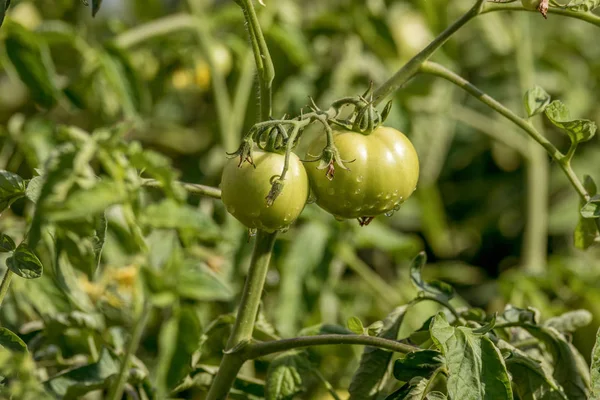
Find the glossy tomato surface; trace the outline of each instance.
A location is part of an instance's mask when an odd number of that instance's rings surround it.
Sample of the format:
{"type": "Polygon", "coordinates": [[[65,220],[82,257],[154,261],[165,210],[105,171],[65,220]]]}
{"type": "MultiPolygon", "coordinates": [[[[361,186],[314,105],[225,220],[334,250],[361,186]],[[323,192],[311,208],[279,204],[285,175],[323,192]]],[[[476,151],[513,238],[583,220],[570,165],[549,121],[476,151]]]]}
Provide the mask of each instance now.
{"type": "MultiPolygon", "coordinates": [[[[398,130],[387,127],[379,127],[369,135],[343,130],[334,132],[334,142],[342,159],[350,162],[344,164],[351,170],[345,170],[336,166],[334,178],[330,181],[326,176],[324,170],[317,169],[318,163],[305,163],[317,205],[339,218],[354,218],[371,217],[397,209],[415,190],[419,175],[419,163],[417,153],[408,138],[398,130]]],[[[319,157],[326,143],[325,134],[311,143],[307,153],[307,160],[313,160],[319,157]]]]}
{"type": "Polygon", "coordinates": [[[283,190],[270,207],[266,206],[266,197],[271,189],[271,178],[281,175],[284,163],[284,156],[280,154],[258,151],[253,151],[253,160],[256,167],[244,161],[242,166],[238,167],[239,158],[232,158],[227,162],[223,172],[221,185],[222,193],[222,200],[228,212],[250,229],[259,229],[269,232],[285,228],[295,221],[302,211],[308,198],[309,190],[308,178],[303,164],[295,154],[291,153],[290,157],[289,168],[286,174],[283,190]]]}

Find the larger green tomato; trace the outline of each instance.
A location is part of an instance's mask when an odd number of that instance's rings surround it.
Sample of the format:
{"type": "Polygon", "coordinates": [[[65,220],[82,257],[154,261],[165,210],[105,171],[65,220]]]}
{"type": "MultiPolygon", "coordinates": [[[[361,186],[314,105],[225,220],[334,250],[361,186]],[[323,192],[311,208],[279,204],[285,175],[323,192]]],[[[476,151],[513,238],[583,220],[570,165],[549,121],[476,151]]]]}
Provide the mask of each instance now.
{"type": "Polygon", "coordinates": [[[250,229],[258,229],[271,232],[285,228],[295,221],[302,211],[308,199],[309,189],[308,178],[303,164],[294,153],[290,153],[289,168],[285,177],[283,190],[271,206],[267,207],[266,198],[271,188],[271,181],[282,173],[284,162],[284,155],[256,150],[253,154],[254,166],[246,162],[239,168],[237,158],[232,159],[227,162],[223,172],[221,185],[222,193],[222,200],[228,212],[250,229]]]}
{"type": "MultiPolygon", "coordinates": [[[[415,190],[419,175],[419,163],[417,153],[408,138],[398,130],[387,127],[380,127],[367,135],[346,130],[334,131],[334,142],[342,159],[350,161],[345,164],[350,170],[336,168],[334,178],[329,180],[322,169],[317,169],[317,163],[306,164],[311,186],[318,205],[338,218],[369,218],[397,209],[415,190]]],[[[326,143],[323,135],[312,142],[307,153],[307,160],[314,160],[319,157],[326,143]]]]}

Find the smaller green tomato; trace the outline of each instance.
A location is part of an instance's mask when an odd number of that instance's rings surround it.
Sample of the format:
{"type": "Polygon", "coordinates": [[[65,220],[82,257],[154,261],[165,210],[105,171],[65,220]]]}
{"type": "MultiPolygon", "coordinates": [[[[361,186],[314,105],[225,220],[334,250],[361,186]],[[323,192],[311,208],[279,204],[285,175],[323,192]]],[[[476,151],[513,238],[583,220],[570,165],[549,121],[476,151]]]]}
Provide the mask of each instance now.
{"type": "Polygon", "coordinates": [[[538,10],[539,5],[540,7],[541,0],[521,0],[521,3],[524,8],[528,10],[538,10]]]}
{"type": "Polygon", "coordinates": [[[267,207],[266,198],[271,189],[272,178],[280,176],[284,165],[284,155],[256,150],[252,152],[254,166],[245,162],[238,168],[238,158],[230,159],[226,164],[223,172],[221,185],[222,193],[222,200],[228,212],[250,229],[257,229],[270,232],[286,228],[296,220],[302,211],[308,199],[309,191],[308,177],[301,161],[294,153],[290,153],[289,167],[285,177],[283,189],[272,205],[267,207]]]}

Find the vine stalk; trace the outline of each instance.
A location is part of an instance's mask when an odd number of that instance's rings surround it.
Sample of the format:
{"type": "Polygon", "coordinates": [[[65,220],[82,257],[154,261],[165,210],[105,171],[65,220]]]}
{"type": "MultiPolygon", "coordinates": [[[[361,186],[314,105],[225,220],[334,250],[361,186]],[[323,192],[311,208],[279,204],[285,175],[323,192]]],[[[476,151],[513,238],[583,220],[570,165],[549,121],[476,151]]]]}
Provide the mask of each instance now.
{"type": "Polygon", "coordinates": [[[11,270],[7,268],[1,283],[0,284],[0,305],[1,305],[9,289],[10,285],[10,283],[14,274],[11,270]]]}

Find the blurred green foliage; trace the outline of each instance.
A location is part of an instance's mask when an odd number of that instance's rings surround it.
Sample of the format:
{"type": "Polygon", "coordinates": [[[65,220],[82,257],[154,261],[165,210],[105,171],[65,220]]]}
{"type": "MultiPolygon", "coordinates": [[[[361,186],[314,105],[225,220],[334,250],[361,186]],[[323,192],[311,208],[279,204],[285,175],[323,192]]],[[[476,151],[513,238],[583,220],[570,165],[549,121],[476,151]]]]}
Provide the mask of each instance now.
{"type": "MultiPolygon", "coordinates": [[[[13,0],[0,33],[0,167],[30,180],[27,192],[2,213],[0,231],[20,243],[31,222],[50,226],[52,234],[41,234],[38,252],[46,270],[40,280],[15,279],[0,312],[0,321],[28,343],[29,353],[17,362],[24,379],[8,388],[18,399],[24,385],[37,394],[39,379],[58,396],[65,396],[77,370],[63,372],[70,367],[94,369],[92,386],[99,389],[115,368],[115,354],[122,354],[136,315],[141,312],[136,288],[142,280],[151,288],[154,306],[134,363],[140,374],[129,378],[129,392],[155,383],[161,392],[179,385],[179,397],[192,398],[210,382],[228,334],[251,254],[246,231],[214,199],[186,196],[172,179],[218,186],[226,151],[233,151],[257,115],[253,60],[247,43],[243,15],[234,1],[104,1],[96,17],[77,0],[35,1],[13,0]],[[162,188],[129,192],[137,170],[164,183],[162,188]],[[57,185],[52,193],[36,190],[36,176],[51,174],[57,185]],[[42,193],[47,209],[41,220],[33,212],[32,201],[42,193]],[[62,243],[53,255],[53,240],[62,243]],[[66,228],[72,217],[80,220],[66,228]]],[[[575,344],[589,356],[600,320],[600,253],[597,247],[584,252],[573,247],[573,233],[578,220],[579,200],[561,171],[544,157],[538,167],[549,174],[548,186],[531,183],[528,137],[447,82],[419,75],[397,94],[387,124],[407,133],[419,151],[422,171],[418,190],[399,212],[361,228],[354,221],[340,222],[310,203],[297,223],[276,242],[256,335],[264,338],[289,337],[320,323],[343,325],[354,315],[369,324],[382,319],[391,309],[412,299],[416,293],[408,279],[408,261],[424,248],[431,259],[425,275],[449,282],[458,289],[455,306],[474,305],[494,313],[508,304],[537,307],[546,318],[579,307],[592,311],[594,323],[574,336],[575,344]],[[528,251],[524,233],[529,223],[544,245],[533,273],[522,257],[528,251]],[[532,190],[538,193],[540,218],[534,219],[526,201],[532,190]]],[[[414,0],[335,0],[319,1],[267,0],[259,15],[275,66],[274,99],[275,115],[298,114],[310,96],[323,108],[338,97],[363,93],[370,81],[380,84],[469,7],[470,1],[414,0]]],[[[534,82],[569,106],[572,114],[600,122],[600,44],[597,27],[553,14],[546,21],[539,15],[506,12],[481,15],[453,37],[433,59],[449,67],[524,117],[520,48],[529,49],[534,82]]],[[[358,349],[323,348],[309,351],[309,356],[335,388],[347,387],[358,364],[358,349]]],[[[587,174],[600,179],[600,145],[596,138],[579,149],[572,163],[579,176],[587,174]]],[[[267,362],[260,360],[245,366],[235,388],[250,393],[267,373],[267,362]]],[[[439,306],[421,303],[406,315],[400,336],[416,330],[439,306]]],[[[537,116],[546,136],[566,152],[570,140],[537,116]]],[[[309,129],[297,150],[299,155],[319,129],[309,129]]],[[[314,399],[324,390],[318,379],[311,384],[314,399]]]]}

